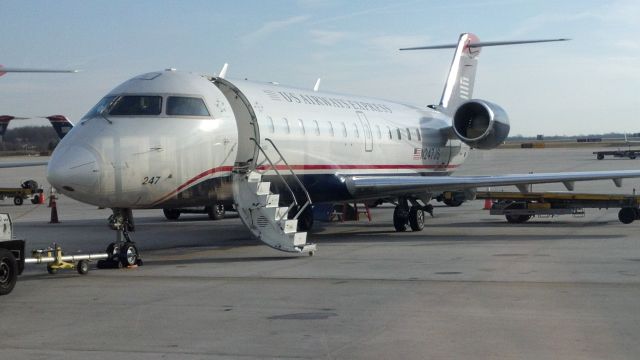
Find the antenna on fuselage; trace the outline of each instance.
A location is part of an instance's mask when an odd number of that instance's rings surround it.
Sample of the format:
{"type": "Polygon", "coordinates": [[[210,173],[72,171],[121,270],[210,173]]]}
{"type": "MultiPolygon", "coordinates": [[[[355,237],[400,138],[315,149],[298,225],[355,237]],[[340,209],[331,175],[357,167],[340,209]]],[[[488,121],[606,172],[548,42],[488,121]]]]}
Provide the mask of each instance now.
{"type": "Polygon", "coordinates": [[[321,78],[318,78],[314,86],[313,91],[316,92],[320,89],[319,88],[321,82],[321,78]]]}
{"type": "Polygon", "coordinates": [[[228,67],[228,63],[224,63],[224,64],[218,76],[219,78],[223,78],[224,79],[226,75],[228,67]]]}

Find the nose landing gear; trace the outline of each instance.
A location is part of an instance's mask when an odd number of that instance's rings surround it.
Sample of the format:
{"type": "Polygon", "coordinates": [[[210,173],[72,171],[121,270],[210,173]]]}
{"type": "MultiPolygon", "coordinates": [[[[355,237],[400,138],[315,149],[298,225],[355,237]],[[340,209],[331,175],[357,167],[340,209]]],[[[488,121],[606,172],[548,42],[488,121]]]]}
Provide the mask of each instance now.
{"type": "Polygon", "coordinates": [[[108,245],[106,252],[110,257],[105,260],[100,260],[97,264],[98,268],[118,268],[136,266],[141,266],[143,263],[135,244],[130,238],[129,233],[135,231],[132,212],[132,209],[127,209],[113,208],[113,214],[108,218],[109,226],[112,230],[117,231],[116,241],[108,245]]]}

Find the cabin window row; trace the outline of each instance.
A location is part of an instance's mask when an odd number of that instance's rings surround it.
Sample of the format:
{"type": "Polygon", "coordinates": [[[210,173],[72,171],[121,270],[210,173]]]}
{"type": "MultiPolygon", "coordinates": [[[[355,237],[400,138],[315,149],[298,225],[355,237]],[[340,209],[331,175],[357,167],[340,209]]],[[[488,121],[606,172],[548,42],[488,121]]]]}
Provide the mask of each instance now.
{"type": "MultiPolygon", "coordinates": [[[[396,128],[393,131],[391,127],[386,126],[386,133],[389,140],[394,139],[393,132],[397,133],[395,139],[402,140],[403,137],[409,140],[415,139],[421,141],[421,134],[419,129],[403,128],[405,129],[396,128]]],[[[321,135],[320,123],[313,119],[309,127],[305,126],[305,121],[302,119],[297,119],[297,123],[298,133],[305,135],[308,133],[317,136],[321,135]]],[[[280,122],[282,129],[285,134],[290,134],[297,131],[293,128],[288,118],[280,118],[280,122]]],[[[344,138],[348,137],[348,131],[347,124],[343,121],[339,122],[338,130],[344,138]]],[[[272,117],[267,117],[267,126],[270,133],[275,133],[277,125],[272,117]]],[[[335,133],[334,126],[332,121],[326,121],[326,127],[329,136],[334,137],[335,133]]],[[[355,138],[360,138],[360,129],[356,122],[352,122],[352,132],[355,138]]],[[[380,141],[383,139],[383,131],[380,126],[375,124],[375,133],[380,141]]]]}

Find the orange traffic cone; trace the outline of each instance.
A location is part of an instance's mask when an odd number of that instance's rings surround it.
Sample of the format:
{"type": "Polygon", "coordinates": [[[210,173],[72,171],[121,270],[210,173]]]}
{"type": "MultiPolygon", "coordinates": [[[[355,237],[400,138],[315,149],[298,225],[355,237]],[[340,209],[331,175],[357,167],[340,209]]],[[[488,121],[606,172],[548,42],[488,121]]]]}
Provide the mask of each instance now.
{"type": "Polygon", "coordinates": [[[55,195],[52,194],[50,197],[50,203],[49,205],[51,209],[50,223],[53,224],[59,223],[58,215],[57,210],[57,206],[56,199],[55,195]]]}
{"type": "Polygon", "coordinates": [[[45,198],[44,191],[41,189],[38,190],[39,198],[39,204],[45,204],[45,198]]]}
{"type": "Polygon", "coordinates": [[[492,206],[492,200],[490,198],[486,198],[484,204],[483,210],[490,210],[492,206]]]}

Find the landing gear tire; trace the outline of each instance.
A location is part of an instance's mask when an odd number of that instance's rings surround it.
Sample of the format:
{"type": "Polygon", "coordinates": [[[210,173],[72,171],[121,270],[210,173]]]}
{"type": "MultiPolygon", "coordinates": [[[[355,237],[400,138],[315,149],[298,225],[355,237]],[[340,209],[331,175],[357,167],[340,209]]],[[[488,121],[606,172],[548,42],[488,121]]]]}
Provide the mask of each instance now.
{"type": "Polygon", "coordinates": [[[207,207],[207,213],[209,217],[209,219],[214,220],[219,220],[224,219],[225,215],[225,209],[224,205],[219,203],[215,203],[214,205],[207,207]]]}
{"type": "Polygon", "coordinates": [[[408,219],[409,214],[408,214],[406,209],[399,207],[401,206],[396,206],[394,210],[393,217],[393,221],[394,227],[397,232],[402,232],[406,231],[406,230],[408,219]]]}
{"type": "Polygon", "coordinates": [[[0,296],[8,294],[12,291],[17,281],[18,271],[18,267],[17,262],[13,254],[8,250],[4,249],[0,249],[0,296]]]}
{"type": "Polygon", "coordinates": [[[138,261],[138,251],[136,247],[131,243],[125,243],[120,250],[120,254],[119,258],[121,263],[123,267],[127,267],[137,265],[138,261]]]}
{"type": "Polygon", "coordinates": [[[597,154],[597,160],[602,160],[604,159],[604,155],[602,154],[597,154]]]}
{"type": "Polygon", "coordinates": [[[417,206],[413,206],[410,208],[409,215],[409,224],[413,232],[414,231],[419,231],[423,230],[424,226],[425,217],[424,216],[424,212],[421,207],[417,206]]]}
{"type": "Polygon", "coordinates": [[[23,198],[19,196],[15,196],[13,201],[16,206],[19,206],[23,204],[23,198]]]}
{"type": "Polygon", "coordinates": [[[79,275],[84,275],[88,274],[89,270],[89,262],[86,260],[80,260],[76,265],[76,269],[79,275]]]}
{"type": "Polygon", "coordinates": [[[531,217],[531,215],[505,215],[506,219],[509,223],[515,223],[513,224],[519,223],[523,223],[528,221],[531,217]]]}
{"type": "Polygon", "coordinates": [[[163,209],[163,211],[164,215],[167,220],[175,220],[179,219],[181,213],[180,212],[178,209],[163,209]]]}
{"type": "Polygon", "coordinates": [[[636,209],[629,207],[625,207],[620,210],[618,214],[619,221],[623,223],[624,224],[629,224],[633,222],[637,217],[637,213],[636,209]]]}
{"type": "Polygon", "coordinates": [[[631,154],[630,156],[629,154],[629,158],[633,160],[634,159],[636,159],[636,155],[635,154],[631,154]]]}
{"type": "Polygon", "coordinates": [[[453,199],[444,199],[443,202],[445,204],[448,206],[453,207],[457,207],[462,205],[464,201],[457,200],[453,199]]]}

